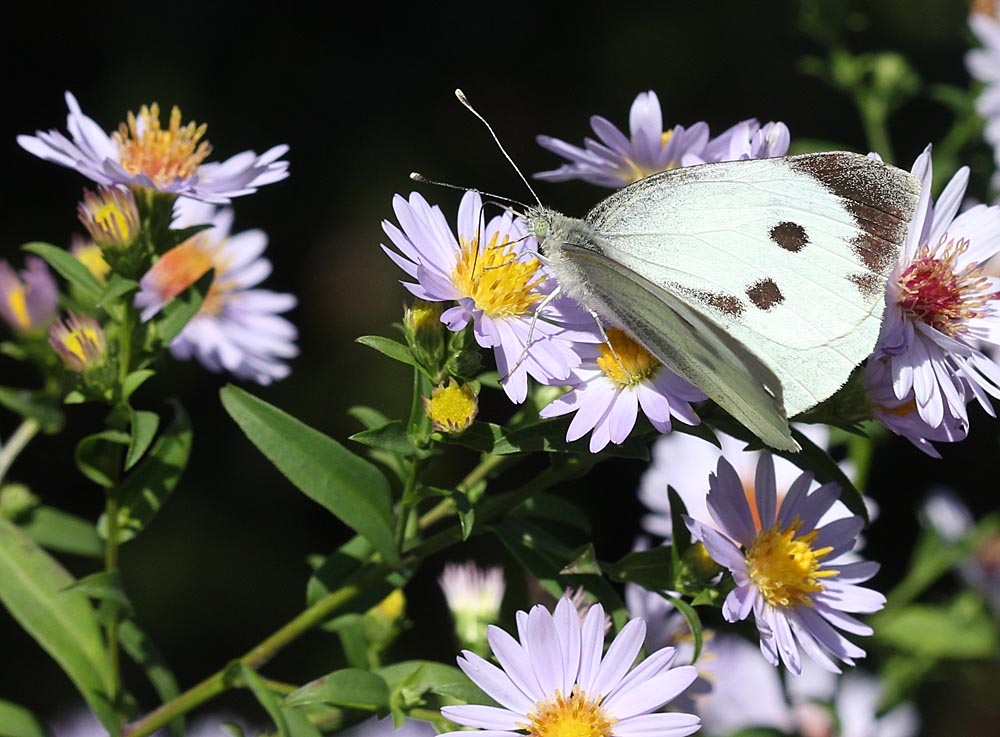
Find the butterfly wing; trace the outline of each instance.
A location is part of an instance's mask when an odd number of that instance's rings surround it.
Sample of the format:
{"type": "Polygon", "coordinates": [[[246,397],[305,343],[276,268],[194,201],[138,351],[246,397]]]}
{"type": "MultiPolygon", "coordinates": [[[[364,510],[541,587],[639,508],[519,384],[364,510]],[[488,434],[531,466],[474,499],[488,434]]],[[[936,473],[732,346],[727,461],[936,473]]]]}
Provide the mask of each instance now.
{"type": "Polygon", "coordinates": [[[781,384],[777,376],[763,362],[709,318],[693,309],[678,297],[595,250],[584,246],[562,243],[561,251],[587,283],[588,303],[600,312],[613,315],[616,322],[665,364],[690,381],[770,446],[781,449],[798,450],[799,446],[792,439],[783,408],[781,384]]]}
{"type": "Polygon", "coordinates": [[[780,378],[787,415],[792,417],[832,395],[873,348],[880,329],[886,277],[893,267],[918,199],[919,182],[906,172],[857,154],[835,152],[792,157],[729,162],[676,169],[643,179],[611,195],[589,213],[585,221],[598,236],[591,245],[608,258],[688,303],[756,356],[780,378]]]}

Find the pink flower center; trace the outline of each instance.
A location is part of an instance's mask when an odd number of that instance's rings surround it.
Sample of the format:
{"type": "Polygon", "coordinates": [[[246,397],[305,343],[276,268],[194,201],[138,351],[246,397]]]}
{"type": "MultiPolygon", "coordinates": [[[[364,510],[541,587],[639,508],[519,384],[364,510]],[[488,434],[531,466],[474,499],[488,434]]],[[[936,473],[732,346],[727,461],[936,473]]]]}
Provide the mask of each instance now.
{"type": "Polygon", "coordinates": [[[967,330],[966,322],[983,315],[983,309],[994,296],[991,290],[991,280],[984,274],[981,265],[973,263],[960,267],[958,262],[969,246],[968,239],[948,240],[945,233],[933,250],[927,243],[921,245],[915,257],[898,279],[899,305],[909,316],[934,328],[945,335],[954,336],[967,330]]]}

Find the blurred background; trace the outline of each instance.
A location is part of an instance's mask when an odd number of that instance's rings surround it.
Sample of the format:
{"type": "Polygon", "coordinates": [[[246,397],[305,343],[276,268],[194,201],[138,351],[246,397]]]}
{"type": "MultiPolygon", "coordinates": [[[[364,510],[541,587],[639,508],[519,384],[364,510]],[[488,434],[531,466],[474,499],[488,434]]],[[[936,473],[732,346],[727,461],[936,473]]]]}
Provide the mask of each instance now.
{"type": "MultiPolygon", "coordinates": [[[[801,70],[801,57],[826,53],[816,38],[817,22],[858,51],[895,50],[907,56],[926,84],[969,85],[962,57],[972,43],[965,4],[952,0],[866,2],[683,3],[433,4],[434,10],[397,11],[381,3],[351,4],[319,15],[299,4],[164,6],[33,8],[34,19],[8,24],[0,48],[5,74],[5,113],[0,120],[0,255],[19,263],[18,245],[36,239],[64,246],[79,228],[74,209],[86,182],[76,173],[36,159],[16,146],[15,135],[65,126],[64,90],[72,90],[86,113],[108,131],[144,103],[181,106],[185,119],[206,123],[215,161],[247,149],[290,143],[291,177],[235,202],[236,231],[259,227],[269,234],[274,273],[264,286],[297,295],[300,305],[288,315],[299,328],[301,352],[290,379],[267,388],[245,387],[341,441],[361,428],[344,411],[362,401],[396,417],[407,411],[409,371],[352,341],[361,334],[393,335],[405,296],[398,271],[378,248],[393,194],[410,192],[409,171],[524,199],[523,188],[482,127],[454,100],[453,89],[461,86],[527,173],[553,168],[561,162],[533,142],[541,132],[580,144],[596,112],[625,128],[633,96],[649,88],[658,92],[667,125],[707,120],[715,134],[745,117],[785,121],[795,139],[820,139],[865,152],[867,141],[849,98],[801,70]]],[[[184,689],[235,657],[302,610],[309,554],[328,553],[346,538],[346,530],[295,490],[250,446],[222,410],[216,392],[227,380],[192,363],[171,362],[136,402],[175,395],[192,414],[196,443],[186,476],[170,503],[143,535],[122,550],[123,576],[142,623],[164,651],[184,689]]],[[[955,487],[978,515],[996,506],[996,423],[977,411],[971,438],[932,461],[900,439],[887,438],[877,451],[868,492],[881,504],[882,518],[868,534],[870,557],[885,564],[875,586],[883,590],[900,577],[917,532],[915,508],[933,484],[955,487]]],[[[102,507],[101,492],[75,472],[70,439],[97,427],[101,415],[85,406],[71,410],[67,434],[37,440],[15,465],[11,480],[28,481],[46,502],[94,520],[102,507]]],[[[50,718],[76,702],[70,682],[5,613],[0,612],[0,695],[50,718]]],[[[586,480],[565,491],[595,515],[600,557],[614,560],[630,548],[641,512],[634,492],[642,463],[606,462],[586,480]]],[[[988,665],[957,667],[927,688],[935,707],[924,711],[927,733],[992,734],[999,715],[988,665]]],[[[393,655],[453,660],[444,600],[434,582],[445,559],[431,559],[408,591],[410,616],[420,637],[401,637],[393,655]]],[[[944,137],[952,121],[948,108],[923,96],[906,104],[894,118],[892,132],[898,164],[907,168],[927,143],[944,137]]],[[[339,646],[333,636],[317,632],[287,650],[267,670],[274,678],[301,683],[338,666],[339,646]]],[[[545,204],[578,216],[605,194],[590,184],[539,185],[545,204]]],[[[992,164],[985,145],[968,153],[974,169],[971,195],[983,199],[992,164]]],[[[506,562],[487,536],[450,557],[506,562]]],[[[5,359],[0,364],[0,385],[31,385],[33,377],[5,359]]],[[[423,186],[423,194],[453,215],[460,193],[423,186]]],[[[512,410],[501,396],[484,402],[481,417],[501,422],[512,410]]],[[[141,700],[153,703],[138,673],[128,674],[141,700]]],[[[222,703],[258,714],[238,693],[222,703]]],[[[87,560],[67,561],[76,573],[89,572],[87,560]]],[[[5,438],[16,422],[3,414],[0,432],[5,438]]],[[[515,591],[525,584],[509,569],[515,591]]]]}

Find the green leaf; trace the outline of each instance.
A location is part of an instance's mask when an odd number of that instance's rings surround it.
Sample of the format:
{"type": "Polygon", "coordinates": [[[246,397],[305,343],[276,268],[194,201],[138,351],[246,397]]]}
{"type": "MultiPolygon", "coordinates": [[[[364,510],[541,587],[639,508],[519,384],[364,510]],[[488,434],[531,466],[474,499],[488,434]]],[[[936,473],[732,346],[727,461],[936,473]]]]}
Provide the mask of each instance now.
{"type": "MultiPolygon", "coordinates": [[[[132,539],[144,529],[158,512],[175,488],[186,466],[192,443],[192,432],[186,413],[178,403],[174,403],[175,412],[172,421],[156,440],[151,450],[126,478],[119,489],[119,542],[126,542],[132,539]]],[[[99,528],[103,535],[106,531],[106,520],[102,518],[99,528]]]]}
{"type": "Polygon", "coordinates": [[[355,613],[338,616],[327,629],[335,631],[339,638],[348,664],[353,668],[368,669],[372,664],[368,655],[372,650],[372,645],[365,628],[363,615],[355,613]]]}
{"type": "Polygon", "coordinates": [[[158,340],[161,346],[167,347],[197,313],[214,280],[215,270],[211,269],[194,284],[165,305],[156,324],[158,340]]]}
{"type": "Polygon", "coordinates": [[[23,629],[60,665],[103,724],[113,732],[117,732],[117,719],[108,699],[111,683],[107,655],[94,611],[83,592],[64,591],[75,581],[60,565],[12,523],[0,517],[0,600],[23,629]]]}
{"type": "Polygon", "coordinates": [[[100,308],[105,308],[140,286],[138,282],[124,277],[117,273],[112,273],[102,291],[97,301],[96,306],[100,308]]]}
{"type": "Polygon", "coordinates": [[[37,420],[46,434],[54,434],[60,432],[65,422],[64,414],[53,401],[42,393],[37,391],[0,386],[0,405],[24,418],[37,420]]]}
{"type": "Polygon", "coordinates": [[[396,420],[379,427],[362,431],[351,435],[349,439],[371,448],[388,452],[403,457],[427,457],[430,453],[413,445],[401,421],[396,420]]]}
{"type": "Polygon", "coordinates": [[[468,495],[456,489],[444,489],[433,487],[428,487],[431,492],[443,497],[451,500],[454,506],[459,519],[463,541],[467,540],[471,535],[475,521],[475,509],[470,500],[468,495]]]}
{"type": "Polygon", "coordinates": [[[367,335],[357,338],[356,342],[374,349],[379,352],[388,357],[418,369],[422,370],[419,364],[414,357],[408,347],[391,339],[380,336],[367,335]]]}
{"type": "Polygon", "coordinates": [[[465,674],[454,666],[433,661],[415,660],[396,663],[379,669],[375,672],[383,677],[389,688],[389,700],[394,719],[399,724],[411,707],[425,705],[427,695],[437,694],[445,698],[444,703],[454,703],[455,694],[463,694],[469,696],[469,702],[486,705],[495,705],[494,701],[471,682],[465,674]]]}
{"type": "Polygon", "coordinates": [[[77,445],[75,451],[75,457],[76,465],[83,475],[95,483],[109,489],[116,485],[115,476],[117,472],[117,455],[108,448],[108,444],[114,444],[127,446],[130,441],[130,436],[123,432],[115,430],[106,430],[101,432],[84,437],[77,445]]]}
{"type": "Polygon", "coordinates": [[[150,378],[155,375],[155,371],[148,369],[139,369],[128,374],[122,383],[122,391],[123,399],[127,401],[138,388],[150,378]]]}
{"type": "Polygon", "coordinates": [[[4,700],[0,700],[0,736],[5,737],[47,737],[45,730],[35,716],[27,709],[11,702],[4,700]]]}
{"type": "Polygon", "coordinates": [[[389,708],[389,688],[384,678],[375,673],[355,668],[348,668],[331,673],[305,685],[286,697],[282,703],[286,706],[299,707],[312,704],[323,704],[368,710],[372,711],[389,708]]]}
{"type": "Polygon", "coordinates": [[[998,651],[998,637],[995,622],[975,593],[968,591],[956,598],[949,607],[915,604],[894,610],[888,609],[873,618],[872,625],[879,640],[907,654],[939,658],[974,659],[995,657],[998,651]]]}
{"type": "Polygon", "coordinates": [[[365,406],[355,406],[347,409],[347,414],[362,423],[366,429],[373,429],[384,426],[390,422],[389,418],[379,411],[371,407],[365,406]]]}
{"type": "Polygon", "coordinates": [[[134,610],[130,601],[126,595],[120,573],[116,571],[100,571],[73,582],[63,589],[67,592],[80,592],[88,597],[99,601],[112,607],[118,619],[126,619],[132,616],[134,610]]]}
{"type": "Polygon", "coordinates": [[[49,244],[38,242],[34,242],[21,246],[23,250],[41,257],[58,273],[71,283],[78,287],[86,298],[90,301],[95,302],[100,298],[103,290],[102,286],[81,261],[64,249],[49,244]]]}
{"type": "Polygon", "coordinates": [[[601,567],[597,560],[596,551],[592,543],[588,543],[576,552],[578,553],[571,562],[565,565],[559,573],[570,575],[572,574],[593,575],[599,576],[602,575],[601,567]]]}
{"type": "Polygon", "coordinates": [[[554,522],[567,525],[586,533],[590,532],[590,520],[588,515],[578,506],[572,502],[553,494],[541,494],[524,501],[512,514],[530,518],[554,522]]]}
{"type": "Polygon", "coordinates": [[[124,467],[126,471],[132,468],[142,457],[152,442],[159,426],[160,418],[156,413],[142,410],[135,410],[130,408],[130,438],[124,467]]]}
{"type": "Polygon", "coordinates": [[[273,721],[281,737],[292,737],[277,696],[271,691],[258,673],[244,664],[238,662],[233,665],[233,672],[251,691],[273,721]]]}
{"type": "Polygon", "coordinates": [[[286,413],[238,388],[230,385],[221,390],[222,404],[251,441],[298,489],[332,513],[350,527],[367,538],[386,561],[393,565],[399,565],[399,557],[395,545],[389,483],[376,467],[352,453],[334,440],[297,420],[286,413]]]}
{"type": "Polygon", "coordinates": [[[103,543],[95,528],[94,524],[89,521],[58,509],[42,505],[32,510],[22,517],[18,518],[17,523],[21,530],[40,545],[54,551],[101,559],[104,553],[103,543]]]}
{"type": "Polygon", "coordinates": [[[700,618],[694,608],[683,599],[666,593],[660,594],[672,604],[683,615],[690,630],[694,641],[694,651],[691,660],[692,663],[696,662],[700,655],[703,642],[703,632],[700,618]]]}
{"type": "MultiPolygon", "coordinates": [[[[176,679],[156,645],[131,619],[119,623],[119,641],[123,650],[142,668],[163,704],[178,696],[180,692],[176,679]]],[[[179,717],[170,723],[170,731],[177,737],[184,737],[185,733],[183,717],[179,717]]]]}
{"type": "Polygon", "coordinates": [[[681,560],[683,556],[691,546],[691,535],[683,519],[683,515],[688,514],[683,500],[673,487],[668,486],[667,492],[671,513],[671,545],[677,560],[681,560]]]}
{"type": "Polygon", "coordinates": [[[674,581],[673,568],[673,550],[668,546],[658,546],[647,550],[632,552],[627,554],[607,569],[607,573],[613,578],[620,581],[636,583],[649,590],[654,591],[672,588],[674,581]]]}
{"type": "MultiPolygon", "coordinates": [[[[443,435],[441,441],[494,455],[502,455],[533,452],[576,453],[591,455],[588,438],[584,438],[571,442],[565,440],[569,419],[560,418],[536,423],[511,430],[492,423],[474,422],[470,428],[460,435],[443,435]]],[[[636,434],[621,445],[611,444],[601,454],[607,457],[617,457],[649,460],[647,443],[636,434]]]]}

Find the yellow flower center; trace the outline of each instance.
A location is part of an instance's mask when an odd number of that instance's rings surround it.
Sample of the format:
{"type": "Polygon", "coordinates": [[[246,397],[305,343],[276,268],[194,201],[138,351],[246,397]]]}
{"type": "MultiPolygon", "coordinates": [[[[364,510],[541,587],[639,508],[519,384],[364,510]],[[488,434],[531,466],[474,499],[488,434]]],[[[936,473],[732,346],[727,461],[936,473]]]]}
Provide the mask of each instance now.
{"type": "Polygon", "coordinates": [[[158,185],[170,184],[177,179],[186,179],[192,176],[211,152],[211,145],[206,141],[201,141],[207,129],[206,124],[198,125],[193,122],[181,126],[181,113],[178,107],[172,107],[168,129],[161,129],[159,105],[155,103],[140,109],[138,117],[129,111],[127,123],[122,123],[113,137],[119,146],[121,166],[132,175],[145,174],[158,185]]]}
{"type": "Polygon", "coordinates": [[[542,295],[531,291],[545,280],[545,275],[540,272],[540,262],[534,257],[524,260],[518,260],[518,255],[513,252],[512,243],[506,239],[498,244],[499,233],[494,233],[485,248],[480,248],[478,239],[462,241],[460,254],[452,275],[453,283],[460,292],[474,301],[475,305],[491,318],[502,318],[518,316],[528,313],[533,305],[542,300],[542,295]]]}
{"type": "Polygon", "coordinates": [[[424,398],[424,406],[427,416],[431,419],[434,430],[452,433],[461,433],[470,427],[478,411],[478,399],[469,385],[459,385],[453,377],[447,386],[440,386],[432,389],[430,399],[424,398]]]}
{"type": "Polygon", "coordinates": [[[98,352],[100,338],[95,330],[88,327],[72,330],[63,338],[62,343],[66,350],[78,358],[81,362],[86,363],[98,352]]]}
{"type": "Polygon", "coordinates": [[[550,700],[536,703],[536,708],[529,716],[530,724],[519,724],[532,737],[609,737],[616,719],[607,714],[600,706],[601,698],[591,699],[575,685],[569,698],[564,697],[558,690],[550,700]]]}
{"type": "Polygon", "coordinates": [[[99,282],[104,283],[111,268],[105,259],[99,246],[93,243],[73,248],[73,254],[88,270],[99,282]]]}
{"type": "Polygon", "coordinates": [[[7,293],[7,300],[19,329],[26,330],[32,326],[27,304],[27,288],[23,285],[16,285],[7,293]]]}
{"type": "Polygon", "coordinates": [[[607,331],[608,342],[599,346],[600,356],[597,360],[598,365],[607,376],[623,388],[630,387],[651,376],[660,366],[659,361],[637,342],[618,328],[611,327],[607,331]]]}
{"type": "Polygon", "coordinates": [[[832,547],[813,549],[812,544],[818,534],[818,529],[796,539],[801,522],[797,520],[784,530],[777,527],[759,533],[746,555],[748,570],[751,579],[769,604],[776,607],[789,608],[802,604],[813,606],[811,595],[824,590],[820,579],[838,575],[838,570],[821,570],[822,558],[832,551],[832,547]]]}
{"type": "MultiPolygon", "coordinates": [[[[664,168],[653,170],[642,167],[629,157],[624,157],[624,163],[629,167],[628,183],[634,182],[662,171],[666,171],[671,170],[677,166],[677,162],[670,160],[664,168]]],[[[663,132],[661,139],[661,150],[666,147],[673,133],[673,129],[663,132]]]]}
{"type": "Polygon", "coordinates": [[[969,264],[958,270],[957,259],[969,248],[969,241],[965,239],[947,241],[945,234],[933,250],[926,243],[921,246],[912,262],[899,277],[898,284],[900,291],[899,304],[910,316],[951,337],[968,330],[966,322],[981,315],[982,310],[995,295],[989,291],[990,281],[979,264],[969,264]]]}
{"type": "Polygon", "coordinates": [[[396,589],[371,609],[371,610],[386,619],[391,620],[397,620],[405,613],[406,603],[405,595],[401,589],[396,589]]]}

